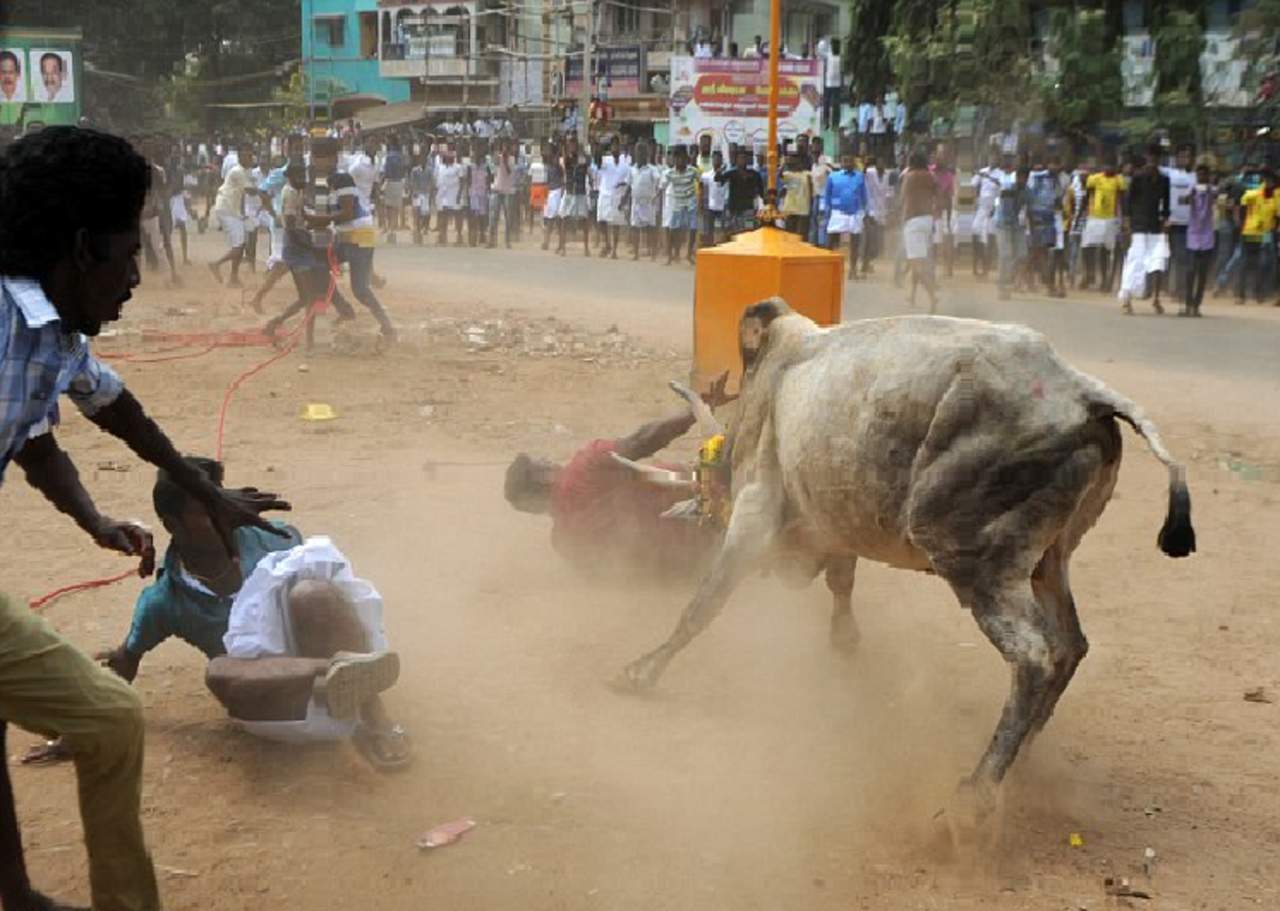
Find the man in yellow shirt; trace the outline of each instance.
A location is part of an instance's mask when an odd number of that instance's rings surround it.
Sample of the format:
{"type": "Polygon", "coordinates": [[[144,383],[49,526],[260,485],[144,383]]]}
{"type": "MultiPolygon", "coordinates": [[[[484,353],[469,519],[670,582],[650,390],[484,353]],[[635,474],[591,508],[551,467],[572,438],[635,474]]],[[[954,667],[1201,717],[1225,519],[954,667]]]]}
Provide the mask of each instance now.
{"type": "Polygon", "coordinates": [[[1273,171],[1265,170],[1262,174],[1262,185],[1244,193],[1240,201],[1241,239],[1242,263],[1237,275],[1236,304],[1245,304],[1247,282],[1252,278],[1256,301],[1262,302],[1264,294],[1264,280],[1267,271],[1264,267],[1264,258],[1269,252],[1277,225],[1277,205],[1280,200],[1276,193],[1276,177],[1273,171]]]}
{"type": "Polygon", "coordinates": [[[1087,196],[1087,216],[1083,231],[1081,245],[1085,261],[1085,276],[1081,289],[1091,288],[1095,273],[1100,275],[1099,287],[1104,290],[1110,288],[1113,265],[1112,260],[1119,234],[1122,195],[1126,187],[1125,177],[1117,172],[1113,159],[1109,160],[1101,172],[1090,174],[1085,181],[1087,196]],[[1100,273],[1095,268],[1100,265],[1100,273]]]}

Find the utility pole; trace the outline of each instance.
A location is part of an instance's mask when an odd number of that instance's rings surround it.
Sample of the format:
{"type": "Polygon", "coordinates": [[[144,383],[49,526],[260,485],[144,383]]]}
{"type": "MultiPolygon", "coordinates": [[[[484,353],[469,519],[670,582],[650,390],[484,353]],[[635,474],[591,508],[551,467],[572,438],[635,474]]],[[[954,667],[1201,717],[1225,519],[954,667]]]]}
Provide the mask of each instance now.
{"type": "Polygon", "coordinates": [[[594,11],[594,0],[586,0],[586,10],[583,28],[583,52],[579,98],[578,139],[580,149],[586,150],[589,140],[590,111],[594,77],[593,66],[593,47],[595,34],[594,11]]]}
{"type": "Polygon", "coordinates": [[[591,97],[594,78],[592,48],[595,36],[594,0],[586,0],[587,9],[584,33],[584,45],[582,63],[582,76],[579,101],[580,109],[578,128],[579,148],[585,151],[588,147],[591,97]]]}

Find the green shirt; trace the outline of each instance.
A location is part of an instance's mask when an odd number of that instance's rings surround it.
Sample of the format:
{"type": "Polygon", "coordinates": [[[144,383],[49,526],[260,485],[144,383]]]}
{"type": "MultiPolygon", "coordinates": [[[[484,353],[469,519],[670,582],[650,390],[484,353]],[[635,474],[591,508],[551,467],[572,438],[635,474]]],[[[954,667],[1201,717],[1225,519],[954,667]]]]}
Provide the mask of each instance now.
{"type": "MultiPolygon", "coordinates": [[[[138,657],[175,635],[211,658],[226,654],[222,638],[227,631],[231,607],[236,595],[219,596],[193,584],[181,571],[179,556],[172,543],[167,549],[155,581],[140,593],[135,604],[131,627],[125,642],[125,650],[138,657]]],[[[296,529],[282,523],[272,524],[288,533],[284,537],[255,527],[239,527],[233,533],[240,562],[241,586],[267,554],[290,549],[302,543],[302,537],[296,529]]]]}

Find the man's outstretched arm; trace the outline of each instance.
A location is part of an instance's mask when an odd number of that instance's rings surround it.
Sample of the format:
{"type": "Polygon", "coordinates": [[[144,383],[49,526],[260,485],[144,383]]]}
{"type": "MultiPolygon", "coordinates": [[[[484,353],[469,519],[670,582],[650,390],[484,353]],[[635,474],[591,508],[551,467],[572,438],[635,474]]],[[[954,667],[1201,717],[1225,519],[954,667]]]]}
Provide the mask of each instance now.
{"type": "Polygon", "coordinates": [[[235,552],[231,529],[240,526],[250,525],[278,534],[285,534],[260,515],[266,510],[289,510],[290,505],[273,494],[247,488],[237,490],[220,488],[199,469],[185,460],[157,424],[147,415],[139,402],[127,389],[123,389],[115,400],[93,412],[88,418],[103,430],[122,440],[141,458],[163,470],[180,486],[206,507],[229,553],[235,552]]]}
{"type": "MultiPolygon", "coordinates": [[[[616,451],[619,455],[634,461],[652,456],[686,433],[697,421],[692,409],[686,408],[656,421],[646,423],[631,434],[619,440],[616,451]]],[[[710,408],[716,408],[735,400],[738,396],[725,393],[729,371],[725,371],[711,385],[710,389],[700,396],[710,408]]]]}
{"type": "Polygon", "coordinates": [[[139,574],[146,577],[154,570],[154,547],[150,533],[134,524],[115,521],[101,514],[82,484],[75,466],[50,432],[29,438],[13,459],[23,469],[29,484],[38,490],[58,509],[69,516],[102,547],[141,558],[139,574]]]}
{"type": "Polygon", "coordinates": [[[627,436],[619,440],[616,450],[619,455],[634,461],[650,457],[665,448],[688,431],[696,421],[692,411],[686,408],[661,419],[646,423],[627,436]]]}

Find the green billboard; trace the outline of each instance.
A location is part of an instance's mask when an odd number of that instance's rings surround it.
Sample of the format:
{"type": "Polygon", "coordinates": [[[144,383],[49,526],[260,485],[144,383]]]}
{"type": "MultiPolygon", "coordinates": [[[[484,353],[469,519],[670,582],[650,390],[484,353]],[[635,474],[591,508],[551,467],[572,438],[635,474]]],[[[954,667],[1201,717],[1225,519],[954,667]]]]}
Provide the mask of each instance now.
{"type": "Polygon", "coordinates": [[[79,29],[53,29],[14,27],[0,27],[0,126],[16,127],[25,130],[34,125],[75,124],[80,119],[83,88],[82,35],[79,29]]]}

